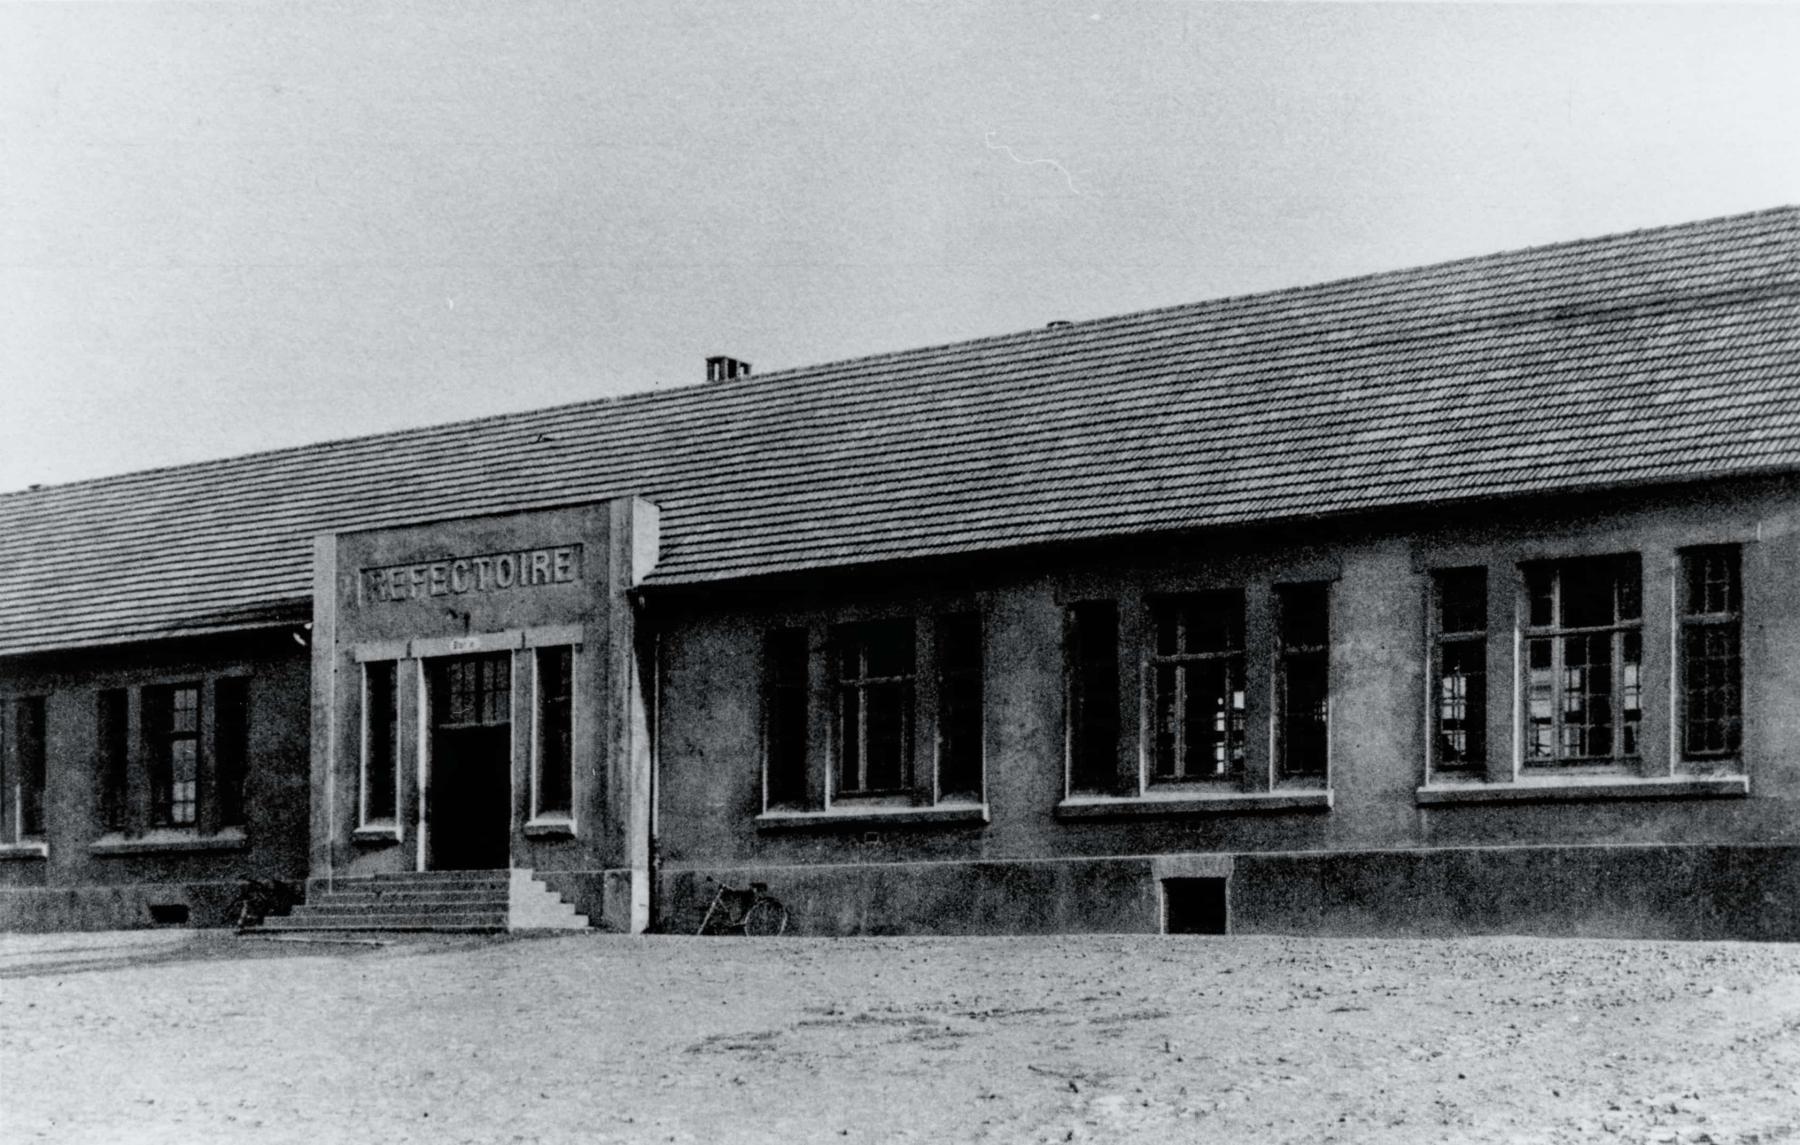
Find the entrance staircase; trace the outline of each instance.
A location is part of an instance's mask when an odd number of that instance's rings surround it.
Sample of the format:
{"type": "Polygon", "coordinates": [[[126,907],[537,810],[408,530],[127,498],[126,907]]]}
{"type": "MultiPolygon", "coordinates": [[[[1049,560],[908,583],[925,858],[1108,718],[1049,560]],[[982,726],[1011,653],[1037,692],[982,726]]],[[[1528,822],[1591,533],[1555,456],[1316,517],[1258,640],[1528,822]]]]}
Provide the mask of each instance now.
{"type": "Polygon", "coordinates": [[[259,929],[270,932],[369,931],[464,932],[490,933],[529,930],[586,930],[588,919],[527,870],[426,872],[310,880],[306,902],[287,915],[266,917],[259,929]]]}

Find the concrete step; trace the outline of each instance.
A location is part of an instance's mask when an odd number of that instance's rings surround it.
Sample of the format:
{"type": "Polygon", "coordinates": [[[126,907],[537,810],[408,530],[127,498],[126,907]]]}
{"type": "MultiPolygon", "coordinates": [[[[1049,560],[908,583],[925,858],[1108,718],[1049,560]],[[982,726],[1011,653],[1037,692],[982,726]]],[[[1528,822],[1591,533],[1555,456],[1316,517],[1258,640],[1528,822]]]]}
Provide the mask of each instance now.
{"type": "Polygon", "coordinates": [[[505,904],[509,897],[506,888],[484,888],[469,890],[459,888],[454,890],[428,891],[401,890],[377,892],[351,892],[341,890],[335,893],[311,895],[307,901],[314,903],[333,903],[374,906],[389,905],[458,903],[472,902],[505,904]]]}
{"type": "Polygon", "coordinates": [[[287,916],[265,919],[264,928],[273,931],[325,930],[490,931],[588,928],[588,920],[527,870],[458,872],[442,871],[309,880],[307,901],[287,916]]]}
{"type": "Polygon", "coordinates": [[[323,914],[361,917],[375,919],[403,915],[428,916],[491,912],[504,916],[509,908],[506,898],[484,898],[452,902],[432,903],[360,904],[329,900],[301,905],[294,908],[289,917],[310,917],[323,914]]]}
{"type": "Polygon", "coordinates": [[[294,914],[266,919],[262,928],[273,931],[316,930],[475,930],[504,931],[508,928],[506,911],[496,910],[434,914],[390,914],[377,916],[326,912],[294,914]]]}

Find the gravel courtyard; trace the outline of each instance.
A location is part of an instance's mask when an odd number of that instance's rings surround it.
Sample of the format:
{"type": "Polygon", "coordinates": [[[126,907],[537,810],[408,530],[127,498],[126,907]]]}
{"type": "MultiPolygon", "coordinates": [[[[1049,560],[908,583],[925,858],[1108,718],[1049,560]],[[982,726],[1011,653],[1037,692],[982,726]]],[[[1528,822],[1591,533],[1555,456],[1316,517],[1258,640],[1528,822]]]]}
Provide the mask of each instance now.
{"type": "Polygon", "coordinates": [[[695,939],[600,936],[411,939],[373,945],[274,942],[199,931],[0,937],[0,1140],[79,1142],[997,1141],[1418,1142],[1800,1142],[1800,947],[1515,939],[1444,941],[1119,937],[988,939],[695,939]]]}

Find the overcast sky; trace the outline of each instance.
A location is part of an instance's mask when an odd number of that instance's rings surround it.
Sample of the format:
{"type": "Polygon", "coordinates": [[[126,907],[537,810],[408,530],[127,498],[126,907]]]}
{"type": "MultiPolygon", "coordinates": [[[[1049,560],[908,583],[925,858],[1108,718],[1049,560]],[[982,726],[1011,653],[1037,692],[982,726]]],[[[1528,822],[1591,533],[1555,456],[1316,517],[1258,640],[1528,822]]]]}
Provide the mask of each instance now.
{"type": "Polygon", "coordinates": [[[699,381],[707,353],[730,353],[767,370],[1800,201],[1800,7],[1113,3],[507,3],[0,5],[0,490],[699,381]]]}

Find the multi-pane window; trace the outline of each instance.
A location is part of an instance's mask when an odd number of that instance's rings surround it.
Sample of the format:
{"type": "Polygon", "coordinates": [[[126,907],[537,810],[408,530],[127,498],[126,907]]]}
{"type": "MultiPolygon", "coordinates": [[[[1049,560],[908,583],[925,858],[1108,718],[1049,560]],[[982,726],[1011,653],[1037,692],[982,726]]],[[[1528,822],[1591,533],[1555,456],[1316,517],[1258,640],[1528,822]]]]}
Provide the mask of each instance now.
{"type": "Polygon", "coordinates": [[[844,795],[904,793],[910,786],[915,656],[913,622],[908,619],[843,625],[837,631],[837,678],[838,750],[837,793],[844,795]]]}
{"type": "Polygon", "coordinates": [[[200,686],[186,684],[146,689],[145,704],[151,772],[152,820],[154,826],[183,828],[196,826],[199,790],[200,686]]]}
{"type": "Polygon", "coordinates": [[[1435,576],[1433,632],[1434,640],[1434,691],[1432,709],[1435,745],[1434,765],[1438,770],[1451,771],[1483,768],[1486,762],[1487,612],[1488,579],[1485,567],[1444,570],[1435,576]]]}
{"type": "Polygon", "coordinates": [[[983,667],[981,622],[978,613],[957,613],[937,617],[935,639],[937,663],[938,729],[938,786],[941,799],[979,801],[982,789],[983,745],[983,667]]]}
{"type": "Polygon", "coordinates": [[[766,800],[770,807],[800,808],[808,802],[806,763],[808,732],[809,649],[806,629],[793,627],[770,630],[764,637],[765,704],[765,734],[766,800]]]}
{"type": "Polygon", "coordinates": [[[1739,549],[1735,546],[1716,546],[1686,550],[1682,555],[1680,627],[1681,674],[1680,693],[1683,703],[1682,751],[1689,758],[1729,756],[1740,751],[1742,734],[1742,676],[1741,653],[1742,597],[1739,549]]]}
{"type": "Polygon", "coordinates": [[[1153,737],[1151,781],[1174,782],[1236,778],[1243,772],[1245,736],[1244,596],[1241,591],[1214,591],[1159,599],[1152,604],[1154,644],[1149,658],[1153,737]]]}
{"type": "MultiPolygon", "coordinates": [[[[11,770],[0,776],[4,791],[0,795],[0,815],[4,822],[0,829],[0,842],[41,839],[45,833],[45,814],[44,799],[47,751],[45,721],[45,702],[43,697],[23,697],[12,701],[12,720],[13,742],[10,762],[11,770]]],[[[7,760],[6,745],[0,741],[0,763],[7,760]]]]}
{"type": "Polygon", "coordinates": [[[1527,603],[1525,638],[1527,673],[1525,764],[1538,766],[1610,764],[1636,758],[1642,709],[1641,568],[1637,554],[1529,563],[1524,568],[1527,603]]]}
{"type": "Polygon", "coordinates": [[[122,689],[110,689],[98,692],[96,713],[98,755],[96,772],[97,804],[102,827],[111,832],[124,831],[128,820],[128,777],[129,755],[128,693],[122,689]]]}
{"type": "Polygon", "coordinates": [[[1284,778],[1321,778],[1327,773],[1329,713],[1329,586],[1321,583],[1279,586],[1277,590],[1278,606],[1280,773],[1284,778]]]}
{"type": "Polygon", "coordinates": [[[511,654],[489,654],[447,660],[434,674],[433,720],[437,727],[476,727],[505,725],[511,722],[511,654]]]}
{"type": "Polygon", "coordinates": [[[1072,791],[1105,792],[1119,786],[1120,683],[1119,676],[1119,625],[1117,605],[1111,601],[1090,601],[1071,604],[1067,613],[1068,671],[1067,719],[1068,725],[1069,784],[1072,791]]]}
{"type": "Polygon", "coordinates": [[[361,817],[363,823],[390,822],[397,818],[398,774],[398,664],[392,661],[365,663],[364,746],[361,817]]]}
{"type": "Polygon", "coordinates": [[[539,649],[536,653],[537,692],[537,777],[535,815],[566,816],[573,812],[573,649],[565,646],[539,649]]]}

